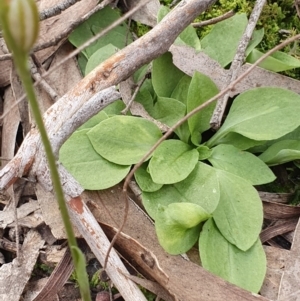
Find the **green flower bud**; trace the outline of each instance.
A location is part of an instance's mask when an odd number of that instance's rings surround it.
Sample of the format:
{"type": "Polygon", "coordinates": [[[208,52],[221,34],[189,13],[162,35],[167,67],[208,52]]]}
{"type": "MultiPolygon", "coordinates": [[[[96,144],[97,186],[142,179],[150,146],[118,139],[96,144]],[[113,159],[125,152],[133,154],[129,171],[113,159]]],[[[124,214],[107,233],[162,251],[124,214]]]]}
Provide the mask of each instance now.
{"type": "Polygon", "coordinates": [[[5,6],[6,6],[5,12],[3,12],[2,19],[4,34],[5,39],[8,46],[14,52],[19,51],[27,53],[31,49],[35,42],[37,38],[39,29],[39,15],[35,0],[0,0],[6,2],[5,6]]]}

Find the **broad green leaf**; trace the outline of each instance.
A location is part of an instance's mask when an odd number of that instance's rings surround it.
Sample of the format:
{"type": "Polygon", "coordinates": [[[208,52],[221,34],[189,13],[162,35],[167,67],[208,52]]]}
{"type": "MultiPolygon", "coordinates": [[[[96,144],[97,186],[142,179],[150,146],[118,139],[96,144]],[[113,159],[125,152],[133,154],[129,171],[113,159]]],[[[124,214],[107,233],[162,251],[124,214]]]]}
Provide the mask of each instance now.
{"type": "Polygon", "coordinates": [[[182,195],[189,202],[197,204],[203,208],[209,213],[215,212],[214,211],[218,205],[220,197],[220,189],[216,173],[216,169],[208,165],[201,162],[198,162],[195,168],[189,176],[184,180],[178,183],[174,184],[174,186],[181,196],[182,195]]]}
{"type": "MultiPolygon", "coordinates": [[[[181,102],[186,105],[189,86],[191,81],[191,77],[187,75],[184,75],[178,83],[173,92],[171,96],[171,98],[175,99],[181,102]]],[[[182,142],[188,143],[190,138],[190,131],[188,126],[188,122],[186,121],[179,127],[175,130],[175,132],[182,142]]]]}
{"type": "Polygon", "coordinates": [[[171,97],[181,102],[186,105],[187,105],[187,100],[189,88],[192,79],[190,76],[186,75],[184,75],[180,80],[173,91],[171,97]]]}
{"type": "Polygon", "coordinates": [[[164,140],[158,147],[154,152],[150,160],[149,165],[149,171],[152,178],[155,183],[162,184],[171,184],[179,182],[185,179],[193,170],[198,161],[198,154],[197,150],[193,148],[189,145],[179,140],[164,140]]]}
{"type": "Polygon", "coordinates": [[[149,192],[143,191],[142,194],[142,202],[145,209],[151,218],[155,220],[158,213],[158,209],[159,205],[166,206],[173,203],[179,202],[183,202],[187,201],[185,197],[179,194],[179,193],[176,188],[172,185],[163,185],[162,188],[154,192],[149,192]]]}
{"type": "Polygon", "coordinates": [[[165,6],[161,5],[163,6],[160,6],[157,17],[157,23],[159,23],[170,11],[170,9],[165,6]]]}
{"type": "Polygon", "coordinates": [[[185,74],[174,65],[172,61],[172,55],[168,52],[159,57],[153,61],[152,76],[152,83],[155,91],[158,96],[163,97],[170,97],[173,91],[177,85],[179,81],[185,74]]]}
{"type": "Polygon", "coordinates": [[[118,51],[119,49],[114,46],[115,45],[109,44],[103,47],[102,47],[93,53],[88,60],[85,70],[85,75],[87,75],[89,73],[100,64],[103,62],[118,51]]]}
{"type": "Polygon", "coordinates": [[[129,116],[114,116],[101,122],[100,124],[89,130],[87,134],[95,150],[104,158],[111,162],[122,165],[129,165],[138,163],[142,158],[146,154],[162,135],[158,127],[153,123],[145,119],[129,116]]]}
{"type": "Polygon", "coordinates": [[[199,244],[200,256],[203,267],[214,274],[219,276],[228,281],[242,288],[255,293],[258,293],[263,283],[266,272],[266,257],[263,248],[259,239],[258,238],[252,247],[245,252],[240,250],[226,240],[219,231],[214,222],[213,219],[209,219],[204,225],[200,235],[199,244]]]}
{"type": "Polygon", "coordinates": [[[130,166],[123,166],[112,163],[106,160],[95,151],[87,136],[88,129],[83,129],[85,130],[77,131],[72,134],[70,138],[64,143],[60,150],[59,156],[59,160],[81,185],[84,188],[90,190],[99,190],[108,188],[113,186],[120,182],[128,173],[130,169],[130,166]]]}
{"type": "Polygon", "coordinates": [[[185,116],[186,110],[186,106],[177,100],[175,99],[163,97],[158,97],[153,109],[152,113],[152,117],[161,122],[164,123],[169,126],[172,126],[178,121],[185,116]]]}
{"type": "Polygon", "coordinates": [[[261,145],[255,146],[248,150],[249,151],[253,153],[261,153],[265,151],[272,145],[280,141],[287,140],[300,140],[300,127],[297,127],[296,129],[281,137],[275,140],[267,141],[261,145]]]}
{"type": "Polygon", "coordinates": [[[258,194],[258,193],[248,181],[240,177],[222,170],[216,169],[216,175],[217,175],[220,187],[220,200],[216,209],[213,214],[214,221],[222,234],[229,242],[233,244],[241,250],[246,251],[254,244],[258,237],[261,230],[263,218],[263,212],[262,203],[258,194]]]}
{"type": "MultiPolygon", "coordinates": [[[[265,143],[265,141],[257,141],[243,136],[243,135],[233,132],[229,132],[227,135],[219,139],[217,144],[228,144],[234,146],[239,149],[242,150],[244,150],[261,145],[265,143]]],[[[214,138],[215,137],[211,138],[214,139],[214,138]]]]}
{"type": "MultiPolygon", "coordinates": [[[[191,112],[194,109],[205,102],[218,93],[218,88],[210,78],[196,71],[193,76],[189,88],[187,98],[187,113],[191,112]]],[[[188,123],[191,134],[192,135],[202,133],[210,128],[210,121],[213,111],[215,107],[215,103],[213,103],[208,106],[188,119],[188,123]]],[[[194,143],[193,138],[192,141],[194,143]]]]}
{"type": "Polygon", "coordinates": [[[212,149],[211,155],[208,159],[211,164],[216,168],[227,171],[243,178],[249,181],[253,185],[259,185],[267,183],[274,181],[276,177],[268,166],[264,162],[254,155],[248,152],[242,151],[230,145],[220,144],[212,149]]]}
{"type": "Polygon", "coordinates": [[[158,239],[162,247],[169,253],[175,255],[184,253],[190,249],[195,244],[199,237],[199,233],[201,228],[201,223],[209,218],[210,216],[201,206],[190,203],[173,203],[167,206],[159,206],[157,217],[155,221],[155,227],[158,239]]]}
{"type": "Polygon", "coordinates": [[[87,266],[84,254],[82,252],[77,246],[71,246],[72,252],[75,256],[75,262],[74,262],[76,274],[76,278],[79,284],[80,291],[81,297],[85,300],[91,300],[90,291],[90,286],[87,272],[86,267],[87,266]]]}
{"type": "Polygon", "coordinates": [[[246,14],[238,14],[226,20],[220,22],[215,25],[214,26],[211,32],[200,41],[203,51],[213,59],[220,63],[224,67],[228,65],[232,61],[237,50],[238,45],[241,38],[244,32],[248,22],[246,14]]]}
{"type": "Polygon", "coordinates": [[[283,140],[277,142],[272,145],[263,153],[259,156],[260,159],[267,164],[271,166],[277,165],[292,161],[300,159],[300,140],[283,140]]]}
{"type": "Polygon", "coordinates": [[[158,190],[163,186],[160,184],[154,183],[148,171],[147,172],[148,163],[145,163],[140,166],[134,174],[135,178],[136,181],[141,190],[147,192],[153,192],[158,190]]]}
{"type": "Polygon", "coordinates": [[[196,30],[192,27],[194,26],[190,25],[186,27],[176,39],[174,42],[175,45],[178,45],[189,46],[193,48],[197,51],[199,51],[201,50],[201,46],[199,38],[197,35],[196,30]]]}
{"type": "MultiPolygon", "coordinates": [[[[78,47],[115,21],[120,18],[120,13],[116,10],[106,6],[105,8],[92,15],[89,19],[77,27],[69,36],[69,40],[74,46],[78,47]]],[[[118,48],[121,49],[131,42],[131,38],[128,34],[128,29],[127,25],[124,21],[123,23],[115,27],[105,35],[88,47],[82,52],[87,57],[85,58],[90,58],[94,52],[108,44],[112,44],[118,48]]]]}
{"type": "Polygon", "coordinates": [[[143,205],[150,216],[154,219],[156,219],[157,209],[159,204],[165,206],[166,206],[172,203],[185,202],[197,204],[209,213],[213,213],[219,203],[220,193],[218,179],[216,173],[216,169],[208,165],[201,162],[198,162],[195,168],[189,176],[184,180],[178,183],[171,185],[165,185],[158,191],[149,193],[144,191],[142,194],[143,205]]]}
{"type": "Polygon", "coordinates": [[[118,100],[105,107],[104,111],[108,116],[112,116],[121,114],[121,112],[125,107],[124,101],[118,100]]]}
{"type": "MultiPolygon", "coordinates": [[[[297,59],[292,56],[287,54],[283,52],[278,51],[267,57],[264,61],[259,64],[260,67],[274,72],[280,72],[289,70],[300,67],[300,60],[297,59]]],[[[252,64],[256,62],[260,57],[264,55],[265,54],[256,49],[254,49],[248,56],[246,61],[252,64]]]]}
{"type": "Polygon", "coordinates": [[[234,132],[250,139],[260,141],[276,139],[296,129],[300,124],[299,112],[300,110],[300,96],[292,91],[273,87],[263,87],[246,91],[238,96],[234,101],[227,117],[224,123],[216,134],[207,142],[207,146],[211,147],[219,143],[219,140],[228,134],[234,132]]]}
{"type": "Polygon", "coordinates": [[[76,130],[89,129],[95,126],[105,119],[109,118],[107,114],[102,110],[97,114],[91,118],[76,130]]]}

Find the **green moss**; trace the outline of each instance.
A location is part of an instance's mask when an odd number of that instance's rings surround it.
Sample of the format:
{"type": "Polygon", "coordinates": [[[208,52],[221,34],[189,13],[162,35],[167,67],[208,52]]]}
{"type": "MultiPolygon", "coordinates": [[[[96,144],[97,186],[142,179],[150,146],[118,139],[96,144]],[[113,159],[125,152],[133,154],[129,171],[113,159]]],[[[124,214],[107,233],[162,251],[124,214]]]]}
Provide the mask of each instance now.
{"type": "MultiPolygon", "coordinates": [[[[257,29],[264,28],[265,32],[265,36],[260,46],[261,50],[265,51],[271,49],[279,43],[282,37],[279,31],[283,29],[294,32],[295,28],[299,28],[300,24],[299,18],[296,14],[295,8],[293,4],[294,0],[278,0],[276,1],[269,1],[264,7],[257,26],[257,29]]],[[[249,17],[256,1],[254,0],[247,1],[243,0],[227,1],[229,0],[221,0],[198,18],[198,21],[206,20],[215,17],[219,16],[231,10],[234,10],[238,13],[246,13],[249,17]]],[[[211,27],[206,27],[198,30],[199,34],[201,38],[211,30],[211,27]]]]}
{"type": "Polygon", "coordinates": [[[137,37],[141,37],[142,36],[148,32],[149,32],[151,28],[150,27],[139,22],[132,21],[131,24],[131,31],[135,33],[137,37]]]}
{"type": "MultiPolygon", "coordinates": [[[[289,37],[291,37],[299,33],[300,23],[299,17],[297,15],[293,0],[279,0],[275,1],[273,0],[267,2],[263,9],[262,13],[256,27],[257,29],[264,28],[265,35],[262,41],[258,47],[259,50],[265,52],[276,46],[283,40],[289,37]],[[287,33],[283,35],[282,31],[287,33]]],[[[222,15],[231,10],[233,10],[238,13],[246,13],[249,18],[256,1],[254,0],[236,0],[232,1],[224,0],[220,0],[206,12],[199,16],[197,22],[210,19],[222,15]]],[[[291,54],[297,58],[300,58],[299,43],[298,41],[286,47],[281,51],[291,54]]],[[[210,32],[212,26],[207,26],[196,31],[201,39],[210,32]]],[[[293,69],[292,71],[286,72],[283,74],[296,78],[300,80],[299,71],[293,69]]]]}

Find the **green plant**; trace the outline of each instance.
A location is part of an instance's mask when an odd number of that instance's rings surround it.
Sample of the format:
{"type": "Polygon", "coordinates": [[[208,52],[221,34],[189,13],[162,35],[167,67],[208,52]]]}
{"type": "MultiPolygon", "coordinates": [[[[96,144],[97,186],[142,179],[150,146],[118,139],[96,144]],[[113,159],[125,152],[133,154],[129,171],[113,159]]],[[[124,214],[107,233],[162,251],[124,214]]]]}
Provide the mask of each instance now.
{"type": "Polygon", "coordinates": [[[54,190],[57,198],[66,232],[75,268],[79,276],[80,289],[83,299],[87,301],[91,300],[86,271],[85,270],[85,259],[76,242],[65,201],[58,171],[56,165],[56,161],[52,149],[43,121],[34,90],[27,61],[29,52],[34,43],[37,38],[39,29],[39,16],[37,7],[34,0],[13,0],[9,1],[0,1],[0,18],[1,26],[6,43],[13,55],[13,59],[19,75],[24,86],[35,121],[40,132],[41,138],[45,151],[48,162],[54,190]]]}
{"type": "MultiPolygon", "coordinates": [[[[209,122],[215,105],[211,104],[196,114],[178,128],[174,136],[160,144],[150,157],[135,173],[135,178],[142,191],[143,204],[148,213],[155,221],[155,227],[160,244],[171,254],[178,254],[186,252],[199,240],[199,246],[201,261],[204,267],[227,280],[248,290],[258,292],[263,281],[266,269],[265,255],[259,239],[263,218],[262,204],[258,194],[253,186],[273,182],[275,177],[267,163],[272,165],[300,159],[299,149],[299,125],[300,95],[284,89],[263,87],[246,91],[235,98],[225,121],[221,128],[211,138],[205,138],[210,127],[209,122]],[[262,153],[258,158],[254,153],[262,153]]],[[[60,150],[60,158],[63,164],[86,189],[102,189],[112,186],[124,178],[131,166],[140,160],[162,135],[154,123],[137,117],[116,115],[111,116],[106,108],[72,135],[60,150]]],[[[152,117],[170,126],[174,124],[188,113],[218,93],[218,89],[212,80],[199,72],[190,77],[173,65],[171,53],[167,53],[153,61],[152,78],[145,81],[135,100],[141,103],[152,117]]],[[[185,45],[203,51],[216,60],[224,67],[232,61],[236,48],[247,22],[246,14],[241,14],[216,25],[212,31],[200,41],[192,27],[187,28],[178,38],[174,44],[185,45]]],[[[285,70],[299,66],[299,61],[285,54],[277,53],[271,66],[285,70]]],[[[247,50],[248,55],[252,53],[263,37],[263,30],[256,32],[247,50]]],[[[159,13],[160,21],[169,10],[163,7],[159,13]]]]}

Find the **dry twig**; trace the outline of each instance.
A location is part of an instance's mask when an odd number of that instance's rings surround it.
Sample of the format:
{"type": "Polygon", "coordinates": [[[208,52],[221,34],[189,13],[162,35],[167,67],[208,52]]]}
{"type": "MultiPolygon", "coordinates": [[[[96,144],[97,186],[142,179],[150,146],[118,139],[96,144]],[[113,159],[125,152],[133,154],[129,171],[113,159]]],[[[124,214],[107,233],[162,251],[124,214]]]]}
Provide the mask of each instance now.
{"type": "MultiPolygon", "coordinates": [[[[231,82],[236,79],[239,69],[243,65],[245,58],[245,52],[250,40],[266,0],[257,0],[250,17],[248,24],[244,33],[241,39],[235,56],[233,60],[230,68],[230,72],[224,84],[225,87],[231,82]]],[[[210,122],[212,128],[216,130],[220,127],[229,97],[229,95],[227,92],[223,97],[218,100],[217,104],[210,122]]]]}
{"type": "Polygon", "coordinates": [[[192,26],[195,28],[199,28],[201,27],[215,24],[219,22],[227,19],[235,15],[235,11],[233,10],[231,10],[222,15],[211,19],[196,23],[192,23],[192,26]]]}

